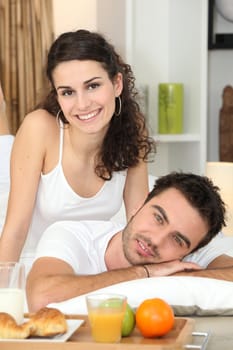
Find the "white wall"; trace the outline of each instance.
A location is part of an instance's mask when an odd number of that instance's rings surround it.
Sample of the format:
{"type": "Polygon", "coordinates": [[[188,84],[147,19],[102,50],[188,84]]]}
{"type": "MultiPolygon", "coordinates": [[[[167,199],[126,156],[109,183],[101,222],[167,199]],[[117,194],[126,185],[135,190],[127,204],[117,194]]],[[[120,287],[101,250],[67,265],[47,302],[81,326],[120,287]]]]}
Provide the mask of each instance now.
{"type": "MultiPolygon", "coordinates": [[[[209,161],[215,161],[219,160],[219,111],[222,105],[222,94],[223,88],[227,85],[233,85],[233,49],[227,49],[221,50],[209,50],[209,81],[208,92],[209,96],[208,107],[208,131],[207,138],[208,142],[207,157],[209,161]]],[[[215,33],[233,33],[233,23],[225,20],[222,16],[216,13],[215,22],[215,33]]]]}
{"type": "Polygon", "coordinates": [[[97,30],[101,33],[116,47],[118,52],[125,58],[125,53],[126,49],[121,40],[125,37],[126,27],[125,29],[126,21],[125,17],[126,15],[126,0],[97,0],[96,8],[97,18],[97,30]],[[112,10],[114,5],[114,11],[112,10]],[[109,30],[106,32],[106,28],[109,30]]]}

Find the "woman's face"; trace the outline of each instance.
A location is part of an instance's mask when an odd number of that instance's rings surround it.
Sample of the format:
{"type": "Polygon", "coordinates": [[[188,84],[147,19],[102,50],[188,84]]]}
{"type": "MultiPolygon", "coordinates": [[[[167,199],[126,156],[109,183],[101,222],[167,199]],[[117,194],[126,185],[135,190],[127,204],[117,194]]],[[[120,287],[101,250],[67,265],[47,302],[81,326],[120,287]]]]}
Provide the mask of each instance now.
{"type": "Polygon", "coordinates": [[[54,84],[57,94],[58,102],[66,118],[71,125],[86,133],[95,133],[107,129],[115,110],[115,98],[120,95],[123,87],[122,76],[119,72],[113,82],[109,79],[108,74],[103,68],[99,62],[89,60],[85,61],[73,60],[61,63],[53,70],[53,78],[54,84]]]}

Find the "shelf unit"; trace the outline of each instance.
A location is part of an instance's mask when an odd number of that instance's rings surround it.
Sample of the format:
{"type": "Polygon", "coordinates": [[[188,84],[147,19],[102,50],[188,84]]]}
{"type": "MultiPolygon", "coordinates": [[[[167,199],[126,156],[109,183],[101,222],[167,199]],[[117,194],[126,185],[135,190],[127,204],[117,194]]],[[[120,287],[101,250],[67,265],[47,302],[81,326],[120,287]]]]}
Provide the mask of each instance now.
{"type": "Polygon", "coordinates": [[[160,143],[164,143],[189,142],[200,142],[200,135],[198,134],[160,134],[156,134],[158,135],[154,135],[154,139],[158,142],[160,143]]]}
{"type": "Polygon", "coordinates": [[[208,0],[117,0],[101,0],[101,6],[97,4],[97,28],[109,37],[126,60],[132,66],[136,79],[136,85],[141,88],[146,87],[148,94],[147,116],[150,130],[158,145],[155,162],[149,166],[149,171],[154,175],[159,176],[174,170],[179,170],[203,174],[205,170],[206,157],[207,99],[207,71],[208,49],[208,0]],[[180,82],[184,84],[184,134],[168,135],[157,135],[158,84],[163,82],[180,82]],[[114,13],[121,13],[122,25],[116,24],[111,16],[111,21],[106,19],[109,9],[114,13]]]}

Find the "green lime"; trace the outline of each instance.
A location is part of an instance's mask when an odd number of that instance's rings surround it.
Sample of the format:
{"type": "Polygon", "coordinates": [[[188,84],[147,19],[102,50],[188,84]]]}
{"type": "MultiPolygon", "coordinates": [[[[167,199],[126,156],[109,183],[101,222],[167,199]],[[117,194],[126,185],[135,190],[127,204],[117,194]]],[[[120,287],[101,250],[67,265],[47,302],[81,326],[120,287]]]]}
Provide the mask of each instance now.
{"type": "Polygon", "coordinates": [[[125,312],[123,321],[122,326],[122,336],[124,337],[129,336],[132,332],[135,326],[135,314],[133,310],[128,303],[126,306],[126,310],[125,312]]]}

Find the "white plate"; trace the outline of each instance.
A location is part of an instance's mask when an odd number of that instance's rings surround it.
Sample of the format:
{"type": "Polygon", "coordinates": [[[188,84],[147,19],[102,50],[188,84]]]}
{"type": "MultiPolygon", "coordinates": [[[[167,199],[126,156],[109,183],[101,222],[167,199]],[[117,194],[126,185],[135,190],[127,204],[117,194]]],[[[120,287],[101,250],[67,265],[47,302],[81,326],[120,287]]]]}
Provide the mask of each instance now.
{"type": "Polygon", "coordinates": [[[47,341],[54,342],[63,342],[67,341],[78,328],[83,324],[84,320],[74,319],[69,319],[68,321],[67,319],[68,330],[66,333],[52,337],[32,337],[24,339],[1,339],[0,337],[0,342],[7,342],[11,341],[24,342],[49,342],[47,341]]]}

